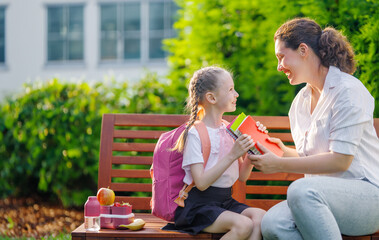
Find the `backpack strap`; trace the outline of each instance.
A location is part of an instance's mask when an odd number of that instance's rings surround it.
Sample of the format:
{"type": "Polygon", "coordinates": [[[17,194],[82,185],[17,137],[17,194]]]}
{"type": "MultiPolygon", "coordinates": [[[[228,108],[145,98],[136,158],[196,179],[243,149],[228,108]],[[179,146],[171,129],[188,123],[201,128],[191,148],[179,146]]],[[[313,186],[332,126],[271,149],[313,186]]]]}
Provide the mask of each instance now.
{"type": "Polygon", "coordinates": [[[200,138],[201,144],[202,153],[204,161],[204,167],[205,167],[209,158],[211,149],[211,144],[209,136],[208,131],[205,124],[201,121],[196,121],[194,124],[195,127],[198,133],[200,138]]]}
{"type": "MultiPolygon", "coordinates": [[[[193,124],[198,132],[200,138],[201,144],[202,153],[204,162],[204,169],[206,165],[209,158],[211,147],[210,139],[209,136],[208,131],[205,124],[201,121],[197,121],[193,124]]],[[[179,193],[178,199],[177,197],[174,202],[178,204],[179,206],[184,207],[184,201],[188,196],[189,191],[195,186],[194,180],[190,185],[185,184],[179,193]]]]}

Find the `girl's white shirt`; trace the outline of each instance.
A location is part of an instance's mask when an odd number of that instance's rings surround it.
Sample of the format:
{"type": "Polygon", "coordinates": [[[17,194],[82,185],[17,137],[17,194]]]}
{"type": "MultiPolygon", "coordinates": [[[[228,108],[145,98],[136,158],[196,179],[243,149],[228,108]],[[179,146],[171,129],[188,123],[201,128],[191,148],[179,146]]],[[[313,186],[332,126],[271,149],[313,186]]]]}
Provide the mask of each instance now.
{"type": "MultiPolygon", "coordinates": [[[[207,127],[208,132],[211,144],[211,148],[210,155],[205,168],[205,172],[210,169],[218,163],[223,157],[229,153],[234,143],[233,139],[227,132],[226,127],[223,123],[219,128],[213,128],[207,127]]],[[[199,135],[196,128],[192,127],[189,131],[184,149],[183,156],[183,160],[182,167],[185,172],[185,176],[183,182],[187,184],[191,184],[193,180],[190,168],[192,164],[200,163],[204,163],[201,147],[201,143],[199,135]]],[[[232,164],[211,186],[223,188],[227,188],[232,186],[239,177],[239,172],[238,159],[232,163],[232,164]]]]}
{"type": "MultiPolygon", "coordinates": [[[[330,66],[321,95],[315,108],[312,115],[310,111],[311,107],[311,88],[307,85],[297,94],[291,106],[289,113],[291,131],[297,151],[300,156],[308,156],[331,151],[354,156],[352,163],[347,171],[324,175],[352,179],[362,179],[366,178],[379,187],[379,140],[374,128],[373,123],[374,99],[362,83],[357,79],[351,75],[340,71],[337,67],[330,66]]],[[[313,176],[316,174],[307,174],[306,176],[313,176]]]]}

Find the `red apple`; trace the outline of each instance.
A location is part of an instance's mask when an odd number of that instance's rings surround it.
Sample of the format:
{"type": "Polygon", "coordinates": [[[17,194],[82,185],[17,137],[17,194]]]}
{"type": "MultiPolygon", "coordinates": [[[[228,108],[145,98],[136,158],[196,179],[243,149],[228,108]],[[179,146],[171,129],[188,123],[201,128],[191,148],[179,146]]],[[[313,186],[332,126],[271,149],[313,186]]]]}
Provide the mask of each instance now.
{"type": "Polygon", "coordinates": [[[109,189],[109,187],[107,188],[100,188],[97,193],[97,198],[100,203],[100,205],[112,205],[114,202],[115,198],[115,194],[113,190],[109,189]]]}

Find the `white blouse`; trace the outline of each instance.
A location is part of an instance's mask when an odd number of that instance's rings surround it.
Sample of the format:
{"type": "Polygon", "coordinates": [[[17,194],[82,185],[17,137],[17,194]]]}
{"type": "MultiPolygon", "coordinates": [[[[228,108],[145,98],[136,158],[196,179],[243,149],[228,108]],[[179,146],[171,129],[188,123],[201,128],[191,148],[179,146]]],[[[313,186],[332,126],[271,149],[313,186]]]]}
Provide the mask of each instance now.
{"type": "Polygon", "coordinates": [[[347,171],[324,175],[354,179],[362,179],[366,178],[379,187],[379,140],[373,125],[374,99],[362,83],[357,79],[351,75],[340,71],[338,68],[331,66],[327,75],[321,95],[315,108],[312,114],[310,113],[311,105],[311,88],[307,85],[297,94],[291,106],[289,113],[292,134],[297,151],[300,156],[308,156],[331,151],[354,156],[352,163],[347,171]]]}
{"type": "MultiPolygon", "coordinates": [[[[229,153],[234,143],[233,138],[227,133],[226,128],[224,124],[218,128],[213,128],[207,127],[208,132],[211,144],[211,148],[210,155],[205,168],[205,172],[210,169],[218,163],[225,155],[229,153]]],[[[190,169],[190,165],[198,163],[204,163],[203,157],[201,149],[201,143],[199,135],[195,127],[192,127],[189,131],[184,150],[183,155],[183,160],[182,167],[185,172],[185,176],[183,182],[187,184],[191,184],[193,180],[192,175],[190,169]]],[[[239,177],[239,171],[238,160],[236,160],[211,186],[223,188],[227,188],[232,186],[239,177]]]]}

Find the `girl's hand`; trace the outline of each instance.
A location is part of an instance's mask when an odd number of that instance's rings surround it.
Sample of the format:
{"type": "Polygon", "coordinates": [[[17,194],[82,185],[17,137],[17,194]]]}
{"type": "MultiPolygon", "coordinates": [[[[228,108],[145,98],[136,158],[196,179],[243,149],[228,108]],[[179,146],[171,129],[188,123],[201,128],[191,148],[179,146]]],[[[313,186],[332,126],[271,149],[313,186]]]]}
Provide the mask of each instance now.
{"type": "Polygon", "coordinates": [[[245,134],[244,134],[239,137],[236,140],[229,154],[231,154],[231,159],[232,157],[233,161],[237,159],[247,152],[249,149],[253,147],[255,143],[254,142],[249,135],[245,134]]]}
{"type": "Polygon", "coordinates": [[[249,155],[248,157],[251,161],[255,168],[259,170],[264,173],[273,173],[280,172],[280,158],[274,154],[261,144],[258,142],[257,144],[259,148],[263,153],[263,155],[249,155]]]}

